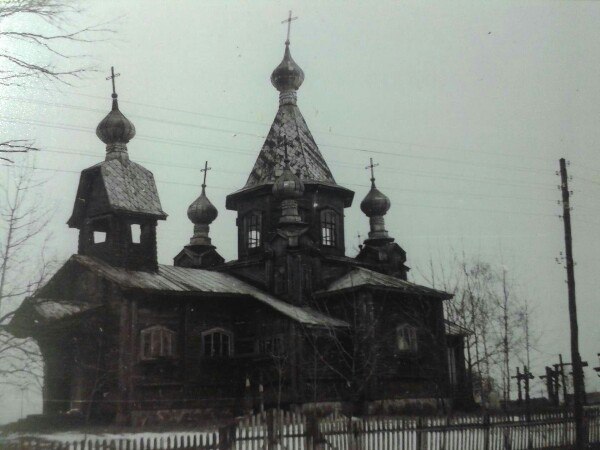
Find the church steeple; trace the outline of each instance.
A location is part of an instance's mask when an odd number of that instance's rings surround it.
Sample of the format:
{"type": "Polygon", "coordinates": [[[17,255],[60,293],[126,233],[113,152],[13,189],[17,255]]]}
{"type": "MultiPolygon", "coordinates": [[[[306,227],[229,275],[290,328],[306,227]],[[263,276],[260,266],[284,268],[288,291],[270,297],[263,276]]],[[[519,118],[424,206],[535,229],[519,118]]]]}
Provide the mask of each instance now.
{"type": "Polygon", "coordinates": [[[374,164],[372,158],[370,158],[370,163],[365,169],[370,169],[371,175],[371,188],[361,203],[360,207],[363,213],[369,218],[370,230],[368,234],[368,239],[364,240],[364,245],[359,245],[360,252],[356,257],[357,260],[372,264],[380,271],[400,278],[406,280],[409,268],[405,265],[406,259],[406,253],[389,235],[385,227],[384,217],[389,210],[391,205],[390,199],[376,187],[375,181],[374,168],[379,164],[374,164]]]}
{"type": "Polygon", "coordinates": [[[344,235],[343,210],[352,204],[353,192],[337,184],[299,109],[297,102],[297,93],[305,79],[304,72],[292,57],[289,38],[290,22],[297,19],[290,14],[289,19],[282,21],[288,25],[288,35],[285,45],[283,58],[273,71],[270,78],[272,84],[279,92],[279,103],[276,115],[254,165],[243,188],[227,196],[226,208],[238,212],[238,254],[241,259],[254,257],[267,249],[264,241],[278,231],[279,225],[293,221],[303,222],[316,246],[321,247],[325,253],[339,256],[344,255],[344,235]],[[295,191],[294,198],[281,201],[281,194],[286,195],[290,185],[303,186],[302,191],[295,191]]]}
{"type": "Polygon", "coordinates": [[[370,165],[366,167],[371,170],[371,189],[360,205],[360,207],[363,212],[369,219],[370,225],[369,240],[389,240],[388,232],[385,229],[385,224],[384,217],[391,205],[389,198],[377,189],[375,185],[374,167],[377,167],[373,163],[373,159],[370,157],[370,165]]]}
{"type": "Polygon", "coordinates": [[[71,227],[79,229],[79,253],[102,259],[117,267],[123,267],[134,270],[156,270],[158,266],[157,257],[156,231],[157,221],[166,219],[167,215],[162,209],[153,175],[150,171],[129,159],[127,144],[135,135],[135,127],[119,110],[114,80],[119,75],[111,68],[112,91],[112,109],[98,125],[96,132],[100,140],[106,144],[106,156],[104,161],[82,171],[72,215],[67,224],[71,227]]]}
{"type": "Polygon", "coordinates": [[[174,265],[177,266],[197,268],[206,268],[225,262],[212,243],[209,236],[210,224],[218,217],[218,210],[211,202],[206,195],[206,184],[207,172],[211,169],[206,161],[203,170],[203,182],[201,186],[201,195],[192,202],[188,208],[187,213],[188,218],[194,225],[194,231],[189,243],[174,259],[174,265]]]}

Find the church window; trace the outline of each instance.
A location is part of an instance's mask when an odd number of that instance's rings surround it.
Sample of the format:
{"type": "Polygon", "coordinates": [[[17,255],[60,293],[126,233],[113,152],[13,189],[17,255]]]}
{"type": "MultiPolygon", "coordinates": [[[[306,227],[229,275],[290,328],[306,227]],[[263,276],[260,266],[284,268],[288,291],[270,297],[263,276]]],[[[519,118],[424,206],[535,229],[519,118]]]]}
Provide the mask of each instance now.
{"type": "Polygon", "coordinates": [[[412,353],[416,353],[418,350],[418,343],[417,328],[406,324],[398,326],[396,330],[397,349],[402,352],[412,353]]]}
{"type": "Polygon", "coordinates": [[[337,240],[337,236],[338,216],[336,212],[330,209],[325,210],[321,211],[321,244],[325,246],[336,246],[337,240]]]}
{"type": "Polygon", "coordinates": [[[279,356],[284,353],[283,336],[279,335],[275,335],[261,338],[257,340],[257,353],[265,355],[274,356],[279,356]]]}
{"type": "Polygon", "coordinates": [[[131,229],[132,243],[140,243],[141,241],[141,226],[138,224],[131,224],[131,229]]]}
{"type": "Polygon", "coordinates": [[[220,328],[215,328],[202,333],[203,350],[202,350],[204,357],[229,357],[232,353],[233,336],[231,332],[220,328]]]}
{"type": "Polygon", "coordinates": [[[457,374],[456,353],[456,349],[453,347],[448,347],[447,350],[448,365],[449,373],[449,380],[451,385],[457,385],[457,374]]]}
{"type": "Polygon", "coordinates": [[[102,243],[106,241],[106,232],[102,231],[94,231],[93,234],[93,239],[94,243],[102,243]]]}
{"type": "Polygon", "coordinates": [[[174,356],[176,343],[175,332],[163,326],[156,325],[142,330],[141,335],[141,359],[148,360],[162,358],[169,358],[174,356]]]}
{"type": "Polygon", "coordinates": [[[261,217],[260,213],[254,212],[246,216],[244,220],[246,241],[246,246],[251,249],[260,247],[261,243],[261,217]]]}

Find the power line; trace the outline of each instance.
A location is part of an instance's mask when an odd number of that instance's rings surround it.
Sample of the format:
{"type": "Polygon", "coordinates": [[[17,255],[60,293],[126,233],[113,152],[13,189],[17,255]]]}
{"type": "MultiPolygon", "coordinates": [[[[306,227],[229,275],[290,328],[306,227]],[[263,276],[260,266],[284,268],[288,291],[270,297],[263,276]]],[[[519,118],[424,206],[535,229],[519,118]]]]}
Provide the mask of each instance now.
{"type": "MultiPolygon", "coordinates": [[[[431,190],[411,189],[385,186],[380,186],[381,189],[386,190],[423,194],[450,195],[456,197],[463,196],[467,196],[479,198],[492,198],[512,200],[538,201],[540,200],[548,202],[555,203],[555,200],[549,199],[540,199],[537,197],[528,197],[506,196],[491,195],[450,191],[431,190]]],[[[136,159],[136,162],[144,163],[154,165],[178,168],[186,170],[197,171],[197,168],[189,165],[179,165],[150,160],[136,159]]],[[[50,153],[79,155],[97,159],[99,155],[91,153],[72,151],[50,150],[47,148],[43,150],[50,153]]],[[[246,175],[246,172],[228,170],[220,168],[218,172],[241,175],[246,175]]],[[[345,186],[353,186],[363,188],[369,188],[369,184],[351,183],[341,183],[345,186]]],[[[62,147],[48,147],[51,148],[56,148],[60,149],[62,147]]]]}
{"type": "MultiPolygon", "coordinates": [[[[436,161],[453,164],[468,165],[476,167],[495,168],[505,170],[517,170],[529,173],[533,171],[537,172],[551,174],[551,169],[542,169],[531,167],[497,165],[486,163],[482,164],[467,161],[448,158],[420,155],[379,150],[356,147],[352,147],[322,143],[318,146],[374,154],[379,154],[414,159],[420,159],[436,161]]],[[[133,118],[137,118],[163,124],[181,126],[229,134],[233,136],[240,135],[262,139],[266,139],[266,135],[251,133],[239,130],[225,129],[175,121],[167,119],[162,119],[134,114],[127,114],[133,118]]],[[[65,104],[60,104],[35,100],[23,99],[5,96],[0,98],[10,99],[19,101],[56,107],[70,108],[87,111],[98,112],[103,112],[102,110],[65,104]]],[[[406,146],[414,146],[426,148],[427,146],[414,143],[395,143],[406,146]]],[[[442,146],[434,148],[450,149],[442,146]]]]}
{"type": "MultiPolygon", "coordinates": [[[[509,153],[487,152],[479,150],[470,150],[448,146],[435,145],[395,140],[353,135],[320,130],[315,127],[314,132],[318,134],[363,140],[381,143],[401,145],[413,147],[440,149],[469,153],[482,154],[486,154],[496,156],[503,156],[517,158],[521,159],[526,158],[544,161],[548,160],[544,157],[509,153]]],[[[270,123],[236,118],[220,115],[210,114],[164,106],[125,100],[121,100],[122,103],[157,109],[162,110],[212,118],[222,120],[226,120],[255,125],[270,126],[270,123]]],[[[70,92],[70,94],[97,99],[106,100],[106,97],[74,92],[70,92]]],[[[47,89],[36,88],[31,86],[27,86],[24,88],[41,91],[48,92],[47,89]]]]}
{"type": "MultiPolygon", "coordinates": [[[[138,140],[184,147],[190,148],[213,149],[229,153],[243,154],[249,156],[254,156],[254,152],[223,146],[212,144],[200,144],[192,142],[169,138],[169,139],[151,136],[137,135],[138,140]]],[[[55,124],[43,121],[18,119],[4,116],[0,116],[0,119],[10,123],[28,124],[71,131],[77,131],[89,133],[94,133],[90,128],[66,124],[55,124]]],[[[438,179],[445,177],[449,179],[467,181],[471,180],[487,184],[496,184],[521,187],[541,187],[548,190],[548,184],[538,183],[510,182],[503,180],[496,180],[487,178],[483,179],[468,178],[439,174],[433,176],[438,179]]],[[[401,169],[389,168],[383,168],[380,170],[394,173],[401,172],[401,169]]],[[[358,166],[345,165],[349,167],[357,168],[358,166]]],[[[346,163],[337,163],[338,165],[342,166],[346,163]]],[[[413,175],[418,172],[412,171],[413,175]]]]}
{"type": "MultiPolygon", "coordinates": [[[[496,210],[473,208],[442,206],[400,203],[396,206],[401,206],[425,208],[451,210],[457,210],[477,212],[482,212],[495,213],[509,215],[514,215],[543,216],[550,217],[554,216],[553,214],[529,212],[512,210],[508,211],[502,210],[496,210]]],[[[80,174],[80,172],[75,170],[50,168],[31,166],[13,165],[2,164],[0,166],[9,167],[16,167],[28,169],[39,170],[68,173],[80,174]]],[[[184,183],[156,179],[157,183],[195,187],[200,189],[200,184],[184,183]]],[[[225,190],[231,192],[235,191],[236,187],[227,187],[211,185],[211,189],[225,190]]]]}

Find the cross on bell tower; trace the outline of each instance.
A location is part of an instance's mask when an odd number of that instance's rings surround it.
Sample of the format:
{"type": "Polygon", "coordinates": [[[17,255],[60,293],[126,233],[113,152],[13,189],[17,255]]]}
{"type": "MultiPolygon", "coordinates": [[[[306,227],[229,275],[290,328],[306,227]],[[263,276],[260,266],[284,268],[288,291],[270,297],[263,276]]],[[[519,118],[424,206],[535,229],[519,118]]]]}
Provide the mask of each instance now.
{"type": "Polygon", "coordinates": [[[115,74],[114,69],[115,68],[111,66],[111,75],[107,77],[106,76],[106,80],[111,80],[112,82],[112,90],[113,88],[112,98],[117,98],[115,83],[115,78],[121,75],[120,74],[120,73],[115,74]]]}
{"type": "Polygon", "coordinates": [[[291,26],[291,22],[298,19],[298,17],[292,17],[292,12],[290,9],[288,18],[284,20],[281,22],[282,24],[287,23],[287,36],[285,44],[288,45],[290,44],[290,36],[291,26]]]}

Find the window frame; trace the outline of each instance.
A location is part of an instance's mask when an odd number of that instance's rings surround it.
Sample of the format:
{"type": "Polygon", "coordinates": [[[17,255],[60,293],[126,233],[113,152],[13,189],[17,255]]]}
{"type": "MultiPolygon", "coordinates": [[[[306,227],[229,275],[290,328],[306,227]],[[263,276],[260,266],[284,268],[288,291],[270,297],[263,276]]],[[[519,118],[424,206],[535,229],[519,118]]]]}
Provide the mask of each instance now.
{"type": "Polygon", "coordinates": [[[277,334],[261,336],[255,340],[255,353],[259,355],[275,357],[279,357],[285,355],[285,337],[283,333],[279,333],[277,334]]]}
{"type": "Polygon", "coordinates": [[[325,247],[329,247],[333,248],[338,246],[340,219],[340,213],[331,207],[322,208],[319,214],[319,219],[320,241],[321,245],[325,247]],[[333,220],[328,220],[330,218],[333,220]]]}
{"type": "Polygon", "coordinates": [[[448,346],[447,349],[448,371],[449,382],[451,386],[458,386],[458,366],[456,358],[457,352],[456,347],[452,346],[448,346]]]}
{"type": "Polygon", "coordinates": [[[176,332],[163,325],[152,325],[152,326],[145,328],[140,331],[140,349],[139,354],[141,360],[148,361],[162,359],[171,359],[175,357],[176,353],[176,332]]]}
{"type": "Polygon", "coordinates": [[[231,358],[234,354],[234,334],[229,330],[219,327],[216,327],[206,330],[201,333],[201,354],[202,358],[231,358]],[[219,347],[221,350],[220,354],[215,354],[214,338],[212,336],[216,335],[220,335],[219,347]],[[211,337],[211,348],[210,355],[206,353],[206,343],[209,336],[211,337]],[[225,355],[223,352],[223,336],[228,337],[227,346],[227,351],[225,355]]]}
{"type": "Polygon", "coordinates": [[[252,211],[243,216],[243,228],[244,238],[243,240],[245,249],[251,251],[260,248],[262,245],[262,211],[252,211]]]}
{"type": "Polygon", "coordinates": [[[395,344],[397,352],[404,354],[415,354],[419,352],[419,347],[418,328],[412,325],[405,323],[396,326],[396,335],[395,344]],[[400,343],[401,337],[406,343],[406,348],[401,348],[400,343]]]}

